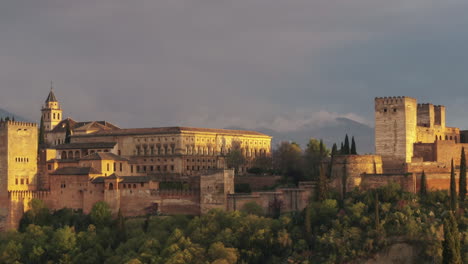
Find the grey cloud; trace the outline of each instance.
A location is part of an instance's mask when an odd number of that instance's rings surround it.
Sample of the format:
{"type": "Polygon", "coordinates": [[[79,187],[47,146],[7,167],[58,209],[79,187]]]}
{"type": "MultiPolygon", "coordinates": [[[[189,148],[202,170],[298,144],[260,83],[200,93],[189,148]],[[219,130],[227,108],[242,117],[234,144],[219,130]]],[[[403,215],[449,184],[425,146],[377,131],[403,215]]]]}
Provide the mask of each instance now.
{"type": "MultiPolygon", "coordinates": [[[[106,119],[125,127],[179,125],[224,127],[232,125],[252,127],[258,125],[282,127],[300,125],[305,120],[319,124],[323,120],[344,116],[367,123],[372,123],[373,96],[408,95],[459,109],[467,82],[464,72],[468,65],[465,49],[468,36],[464,33],[468,20],[463,11],[468,7],[468,3],[456,0],[444,1],[401,0],[389,1],[361,0],[348,1],[342,0],[317,1],[297,0],[246,0],[228,1],[198,0],[126,1],[122,0],[80,1],[43,0],[39,1],[5,1],[0,4],[0,67],[1,107],[36,120],[40,106],[47,94],[49,80],[54,79],[58,97],[62,101],[66,114],[79,119],[106,119]]],[[[463,122],[463,116],[454,112],[452,121],[463,122]]]]}

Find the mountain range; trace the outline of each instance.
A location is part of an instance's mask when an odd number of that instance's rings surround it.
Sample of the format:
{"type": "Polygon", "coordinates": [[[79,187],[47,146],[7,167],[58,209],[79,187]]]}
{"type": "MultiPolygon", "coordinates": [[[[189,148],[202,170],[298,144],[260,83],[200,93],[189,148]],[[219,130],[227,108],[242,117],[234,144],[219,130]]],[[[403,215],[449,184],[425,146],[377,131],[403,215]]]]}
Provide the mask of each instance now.
{"type": "MultiPolygon", "coordinates": [[[[337,119],[320,126],[310,123],[302,126],[294,130],[283,132],[264,127],[250,129],[272,136],[272,144],[274,147],[282,141],[292,141],[301,145],[301,147],[305,148],[310,138],[322,139],[329,149],[335,142],[340,147],[341,142],[344,142],[346,133],[349,137],[349,141],[354,136],[356,143],[358,154],[374,153],[374,128],[362,123],[346,118],[335,118],[337,119]]],[[[236,127],[229,127],[229,129],[236,129],[245,130],[244,128],[236,127]]]]}
{"type": "Polygon", "coordinates": [[[12,113],[6,110],[0,108],[0,118],[6,119],[4,118],[8,117],[10,118],[14,117],[14,118],[16,121],[31,122],[25,118],[22,117],[18,115],[12,113]]]}

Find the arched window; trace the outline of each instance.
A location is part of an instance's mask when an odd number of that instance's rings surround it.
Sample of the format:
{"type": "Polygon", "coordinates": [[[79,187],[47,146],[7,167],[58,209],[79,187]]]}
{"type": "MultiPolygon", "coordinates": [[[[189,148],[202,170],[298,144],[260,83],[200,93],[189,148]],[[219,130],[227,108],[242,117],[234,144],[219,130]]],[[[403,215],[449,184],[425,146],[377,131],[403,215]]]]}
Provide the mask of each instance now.
{"type": "Polygon", "coordinates": [[[69,159],[73,159],[73,151],[69,151],[68,153],[68,157],[69,159]]]}
{"type": "Polygon", "coordinates": [[[436,142],[438,140],[438,136],[436,134],[435,138],[436,142]]]}
{"type": "Polygon", "coordinates": [[[62,159],[67,159],[67,155],[66,151],[62,151],[61,158],[62,159]]]}
{"type": "Polygon", "coordinates": [[[123,184],[123,188],[126,189],[126,184],[123,184]]]}
{"type": "Polygon", "coordinates": [[[75,158],[80,158],[80,152],[79,151],[75,151],[75,158]]]}
{"type": "Polygon", "coordinates": [[[448,140],[448,136],[446,134],[445,139],[446,140],[448,140]]]}
{"type": "Polygon", "coordinates": [[[109,186],[109,190],[113,190],[114,188],[114,187],[113,183],[110,183],[109,186]]]}
{"type": "Polygon", "coordinates": [[[136,188],[136,184],[133,184],[133,188],[136,188]]]}
{"type": "Polygon", "coordinates": [[[453,140],[453,138],[454,137],[450,136],[450,140],[453,140]]]}

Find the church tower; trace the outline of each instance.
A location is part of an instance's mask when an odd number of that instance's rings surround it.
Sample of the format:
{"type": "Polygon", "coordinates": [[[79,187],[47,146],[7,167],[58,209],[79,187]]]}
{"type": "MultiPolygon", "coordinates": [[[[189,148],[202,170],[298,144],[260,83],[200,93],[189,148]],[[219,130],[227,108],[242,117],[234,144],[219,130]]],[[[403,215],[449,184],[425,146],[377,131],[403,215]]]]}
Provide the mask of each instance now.
{"type": "Polygon", "coordinates": [[[49,94],[42,109],[42,117],[44,125],[45,131],[50,131],[55,128],[55,127],[62,119],[62,110],[55,96],[53,89],[51,85],[51,89],[49,94]]]}

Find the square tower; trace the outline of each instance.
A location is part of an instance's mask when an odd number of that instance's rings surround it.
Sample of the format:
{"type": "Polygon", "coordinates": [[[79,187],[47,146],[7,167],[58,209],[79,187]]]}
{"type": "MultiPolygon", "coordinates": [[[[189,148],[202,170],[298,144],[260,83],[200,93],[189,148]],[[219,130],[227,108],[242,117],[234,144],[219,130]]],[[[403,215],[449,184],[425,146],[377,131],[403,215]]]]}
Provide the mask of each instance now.
{"type": "Polygon", "coordinates": [[[375,98],[375,140],[376,154],[381,155],[385,171],[385,169],[401,168],[403,164],[411,162],[413,154],[413,144],[415,143],[417,135],[417,100],[410,97],[385,97],[381,98],[375,98]]]}
{"type": "Polygon", "coordinates": [[[0,194],[3,195],[9,191],[16,191],[37,190],[37,164],[38,142],[38,129],[36,124],[32,123],[10,121],[0,122],[0,194]]]}

